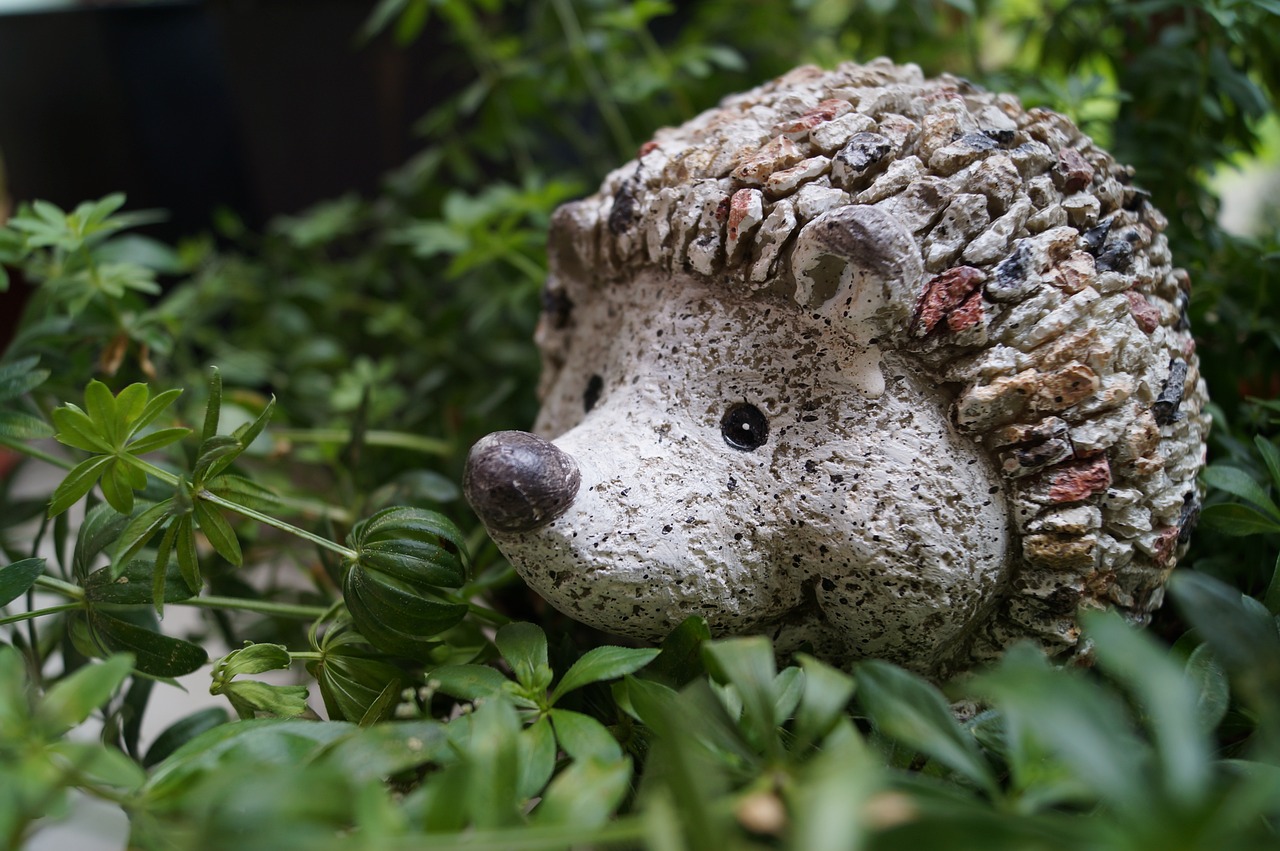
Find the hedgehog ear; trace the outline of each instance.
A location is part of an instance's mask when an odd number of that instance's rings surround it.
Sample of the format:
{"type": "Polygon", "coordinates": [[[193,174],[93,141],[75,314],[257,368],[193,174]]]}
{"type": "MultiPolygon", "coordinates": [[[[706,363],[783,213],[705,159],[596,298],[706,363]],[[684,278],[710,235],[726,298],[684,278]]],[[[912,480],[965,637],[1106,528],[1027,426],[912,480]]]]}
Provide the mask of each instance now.
{"type": "Polygon", "coordinates": [[[796,285],[795,300],[804,308],[842,322],[862,336],[891,337],[907,328],[924,271],[919,246],[910,231],[893,216],[874,206],[850,205],[821,214],[800,230],[791,258],[796,285]]]}

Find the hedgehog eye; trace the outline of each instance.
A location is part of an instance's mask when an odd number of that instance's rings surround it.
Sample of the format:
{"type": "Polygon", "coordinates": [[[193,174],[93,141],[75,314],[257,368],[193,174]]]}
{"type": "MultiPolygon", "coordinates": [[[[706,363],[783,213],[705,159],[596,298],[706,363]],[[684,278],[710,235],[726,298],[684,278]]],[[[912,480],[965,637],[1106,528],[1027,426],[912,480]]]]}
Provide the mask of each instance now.
{"type": "Polygon", "coordinates": [[[755,450],[766,443],[768,435],[768,421],[764,414],[756,407],[747,403],[738,403],[730,407],[721,419],[721,432],[726,442],[733,448],[745,451],[755,450]]]}
{"type": "Polygon", "coordinates": [[[603,378],[598,374],[593,374],[589,379],[583,394],[583,401],[584,413],[589,413],[597,404],[601,396],[603,389],[603,378]]]}

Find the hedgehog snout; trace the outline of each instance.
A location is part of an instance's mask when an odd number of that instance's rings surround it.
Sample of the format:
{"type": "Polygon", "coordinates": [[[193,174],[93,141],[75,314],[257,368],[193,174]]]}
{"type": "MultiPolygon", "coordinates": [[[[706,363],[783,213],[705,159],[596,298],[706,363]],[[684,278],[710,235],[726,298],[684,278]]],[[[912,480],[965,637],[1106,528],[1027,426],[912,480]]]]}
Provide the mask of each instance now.
{"type": "Polygon", "coordinates": [[[550,523],[565,512],[574,501],[581,483],[581,473],[573,458],[549,441],[530,433],[519,431],[501,431],[482,437],[470,450],[463,478],[464,495],[490,532],[511,533],[528,532],[550,523]]]}

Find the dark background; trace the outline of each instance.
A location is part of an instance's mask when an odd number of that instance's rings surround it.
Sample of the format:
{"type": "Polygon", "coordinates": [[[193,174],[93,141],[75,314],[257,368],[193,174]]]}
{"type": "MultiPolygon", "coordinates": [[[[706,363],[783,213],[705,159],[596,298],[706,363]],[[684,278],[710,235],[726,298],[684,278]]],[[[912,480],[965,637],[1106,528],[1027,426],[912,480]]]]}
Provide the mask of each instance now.
{"type": "Polygon", "coordinates": [[[428,34],[406,50],[384,36],[362,45],[356,36],[373,5],[369,0],[191,0],[140,5],[111,5],[50,12],[0,15],[0,145],[14,202],[43,198],[65,207],[119,190],[129,194],[129,208],[164,208],[169,220],[150,233],[169,240],[204,229],[218,206],[233,208],[252,226],[350,190],[371,194],[383,172],[403,162],[416,149],[412,126],[432,102],[449,73],[449,61],[428,34]]]}

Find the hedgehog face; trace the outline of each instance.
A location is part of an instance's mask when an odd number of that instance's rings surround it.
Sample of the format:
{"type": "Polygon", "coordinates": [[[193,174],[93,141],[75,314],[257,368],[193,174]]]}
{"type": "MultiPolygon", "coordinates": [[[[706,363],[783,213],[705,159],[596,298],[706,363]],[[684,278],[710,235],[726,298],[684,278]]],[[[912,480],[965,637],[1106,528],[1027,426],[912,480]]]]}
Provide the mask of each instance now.
{"type": "MultiPolygon", "coordinates": [[[[690,614],[703,614],[718,633],[769,632],[783,649],[809,645],[828,656],[881,656],[927,670],[969,628],[1007,572],[1007,513],[994,472],[982,453],[948,423],[945,404],[906,360],[831,331],[831,321],[793,309],[763,309],[758,303],[729,301],[689,276],[649,276],[585,307],[576,320],[605,332],[575,341],[548,394],[538,426],[581,472],[577,492],[545,526],[494,533],[495,540],[537,592],[571,616],[605,630],[647,639],[659,638],[690,614]]],[[[488,475],[477,462],[470,472],[469,493],[488,475]]],[[[485,502],[472,498],[483,517],[485,502]]]]}

